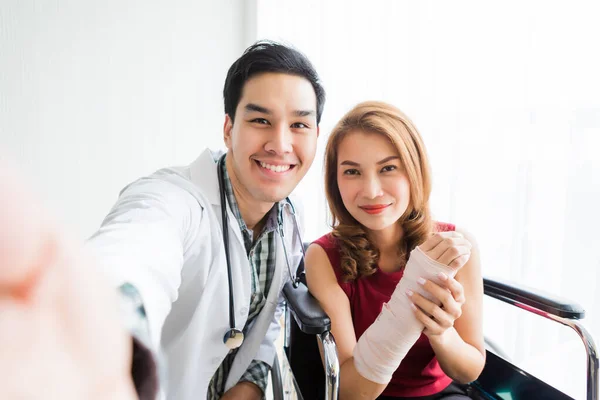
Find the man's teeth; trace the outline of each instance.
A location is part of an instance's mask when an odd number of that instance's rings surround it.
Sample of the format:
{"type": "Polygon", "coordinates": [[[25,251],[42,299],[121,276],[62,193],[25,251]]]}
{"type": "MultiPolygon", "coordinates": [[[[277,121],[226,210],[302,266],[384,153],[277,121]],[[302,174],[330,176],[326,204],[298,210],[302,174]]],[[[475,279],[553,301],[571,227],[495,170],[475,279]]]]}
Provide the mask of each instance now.
{"type": "Polygon", "coordinates": [[[260,162],[260,165],[264,168],[271,170],[271,171],[281,173],[279,172],[284,172],[290,169],[290,165],[277,165],[279,166],[272,165],[262,162],[260,162]]]}

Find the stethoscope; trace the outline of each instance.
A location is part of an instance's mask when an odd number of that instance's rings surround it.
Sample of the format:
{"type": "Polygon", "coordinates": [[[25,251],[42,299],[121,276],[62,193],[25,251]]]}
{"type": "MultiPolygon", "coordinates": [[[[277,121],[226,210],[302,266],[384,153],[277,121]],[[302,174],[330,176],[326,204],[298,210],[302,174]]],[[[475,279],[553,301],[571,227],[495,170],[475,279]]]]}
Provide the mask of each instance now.
{"type": "MultiPolygon", "coordinates": [[[[217,167],[221,206],[221,211],[223,239],[227,266],[229,293],[229,328],[226,332],[223,338],[223,342],[230,350],[238,348],[242,345],[244,338],[243,332],[235,327],[235,315],[232,276],[230,259],[229,244],[227,206],[225,190],[225,185],[222,171],[225,154],[220,159],[217,167]]],[[[305,252],[298,225],[295,210],[289,198],[285,198],[283,206],[279,207],[278,220],[278,226],[277,230],[281,239],[289,275],[293,286],[297,287],[300,279],[295,277],[290,264],[287,250],[284,238],[283,213],[287,206],[293,218],[294,226],[294,233],[297,237],[301,245],[303,260],[305,256],[305,252]]]]}

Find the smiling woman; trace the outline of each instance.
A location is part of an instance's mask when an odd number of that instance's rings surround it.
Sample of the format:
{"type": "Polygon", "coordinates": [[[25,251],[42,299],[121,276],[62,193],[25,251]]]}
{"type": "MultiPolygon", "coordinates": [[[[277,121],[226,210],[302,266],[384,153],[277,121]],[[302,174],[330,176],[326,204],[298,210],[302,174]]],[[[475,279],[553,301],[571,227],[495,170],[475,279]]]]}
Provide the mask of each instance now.
{"type": "Polygon", "coordinates": [[[475,380],[482,370],[485,358],[482,329],[482,280],[477,246],[471,236],[459,230],[452,224],[432,222],[429,209],[430,179],[429,164],[422,139],[412,122],[397,108],[383,102],[364,102],[356,106],[341,118],[328,139],[325,158],[325,190],[333,219],[333,232],[318,239],[308,248],[305,265],[308,287],[330,318],[337,346],[340,365],[340,399],[408,398],[434,399],[468,399],[461,385],[475,380]]]}
{"type": "MultiPolygon", "coordinates": [[[[385,103],[367,102],[358,105],[345,115],[334,128],[328,140],[325,162],[325,191],[333,218],[334,233],[342,240],[346,237],[355,237],[358,227],[357,222],[366,229],[379,246],[389,243],[396,243],[398,237],[403,236],[404,253],[426,239],[431,230],[431,217],[429,207],[429,194],[431,190],[429,161],[421,137],[411,121],[399,110],[385,103]],[[370,217],[365,209],[374,206],[381,210],[376,218],[370,217]],[[400,228],[396,221],[401,221],[405,229],[400,228]]],[[[369,249],[354,249],[353,243],[343,247],[349,265],[355,264],[359,270],[370,271],[377,255],[369,249]]]]}

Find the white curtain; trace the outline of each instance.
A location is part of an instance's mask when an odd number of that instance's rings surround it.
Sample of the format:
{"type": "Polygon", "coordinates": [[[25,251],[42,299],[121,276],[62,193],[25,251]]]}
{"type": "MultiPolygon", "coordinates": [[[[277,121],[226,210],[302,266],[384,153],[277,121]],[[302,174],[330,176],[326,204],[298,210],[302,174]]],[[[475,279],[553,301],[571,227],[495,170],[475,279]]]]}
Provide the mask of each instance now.
{"type": "MultiPolygon", "coordinates": [[[[260,0],[256,1],[256,37],[273,39],[292,44],[310,57],[322,77],[328,97],[321,126],[320,149],[313,167],[297,191],[304,200],[308,215],[306,240],[311,240],[329,231],[322,179],[322,156],[328,133],[343,113],[359,102],[369,99],[389,101],[411,116],[426,141],[434,173],[432,205],[436,219],[455,223],[476,234],[481,249],[484,274],[511,280],[575,300],[587,309],[585,323],[598,340],[600,329],[600,272],[599,210],[600,198],[600,110],[599,5],[592,1],[555,2],[407,1],[308,1],[260,0]]],[[[574,332],[486,300],[485,333],[502,345],[513,361],[577,399],[584,397],[585,363],[583,347],[574,332]]]]}

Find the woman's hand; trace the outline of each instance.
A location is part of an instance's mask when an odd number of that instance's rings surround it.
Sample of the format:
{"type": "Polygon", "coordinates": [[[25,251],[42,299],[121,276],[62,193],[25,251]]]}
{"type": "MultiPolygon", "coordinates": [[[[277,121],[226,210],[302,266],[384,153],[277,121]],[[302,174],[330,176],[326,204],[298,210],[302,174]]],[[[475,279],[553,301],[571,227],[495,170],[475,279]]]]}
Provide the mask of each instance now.
{"type": "Polygon", "coordinates": [[[433,301],[426,298],[418,293],[410,291],[407,294],[412,302],[411,306],[417,318],[425,327],[423,332],[430,340],[442,337],[449,329],[453,328],[455,322],[462,314],[462,307],[465,302],[464,290],[462,285],[456,280],[442,273],[438,275],[440,284],[421,278],[417,281],[431,297],[433,301]]]}
{"type": "Polygon", "coordinates": [[[448,232],[439,232],[434,234],[418,247],[430,258],[440,263],[451,267],[457,270],[466,264],[470,257],[472,245],[461,233],[453,231],[448,232]]]}

